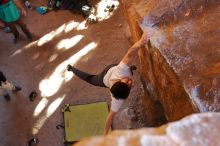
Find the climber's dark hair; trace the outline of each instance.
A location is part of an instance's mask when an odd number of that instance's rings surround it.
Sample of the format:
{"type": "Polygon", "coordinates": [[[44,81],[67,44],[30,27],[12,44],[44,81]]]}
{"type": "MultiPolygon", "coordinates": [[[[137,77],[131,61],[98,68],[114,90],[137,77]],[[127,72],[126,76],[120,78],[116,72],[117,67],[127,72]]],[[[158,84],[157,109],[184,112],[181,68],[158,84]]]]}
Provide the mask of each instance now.
{"type": "Polygon", "coordinates": [[[116,99],[126,99],[128,96],[130,92],[130,89],[128,85],[127,84],[120,81],[119,81],[114,84],[113,85],[110,90],[113,95],[116,99]]]}

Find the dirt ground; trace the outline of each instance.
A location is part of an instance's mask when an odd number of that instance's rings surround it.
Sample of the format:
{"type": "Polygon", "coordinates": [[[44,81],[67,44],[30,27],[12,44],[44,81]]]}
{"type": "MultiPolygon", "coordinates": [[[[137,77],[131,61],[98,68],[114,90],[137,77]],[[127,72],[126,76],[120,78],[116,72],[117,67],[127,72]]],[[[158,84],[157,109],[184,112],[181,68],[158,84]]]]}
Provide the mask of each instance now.
{"type": "MultiPolygon", "coordinates": [[[[22,33],[18,44],[14,45],[12,42],[12,35],[0,31],[0,68],[6,75],[9,81],[15,82],[23,87],[23,91],[15,95],[11,93],[12,99],[8,102],[1,98],[0,107],[0,146],[24,146],[30,138],[34,135],[40,140],[38,146],[59,146],[63,144],[63,130],[57,130],[56,125],[62,123],[62,116],[61,109],[66,103],[73,104],[82,104],[103,101],[110,101],[110,95],[107,89],[100,88],[92,86],[82,81],[75,77],[63,76],[61,75],[64,71],[66,65],[69,63],[75,64],[80,69],[93,73],[98,73],[107,65],[114,63],[118,63],[129,47],[131,45],[125,35],[125,31],[126,23],[123,17],[123,13],[120,7],[115,11],[113,16],[106,20],[95,24],[85,24],[85,28],[83,25],[84,18],[79,15],[73,14],[68,11],[62,10],[55,12],[50,12],[45,15],[40,15],[34,11],[29,10],[28,15],[24,20],[33,34],[36,41],[29,42],[22,33]],[[36,90],[40,96],[34,102],[30,102],[28,95],[32,90],[36,90]],[[81,50],[87,50],[87,53],[81,50]]],[[[113,122],[116,129],[125,129],[129,128],[129,120],[119,118],[113,122]]],[[[129,110],[118,114],[116,118],[122,115],[129,116],[129,110]]]]}

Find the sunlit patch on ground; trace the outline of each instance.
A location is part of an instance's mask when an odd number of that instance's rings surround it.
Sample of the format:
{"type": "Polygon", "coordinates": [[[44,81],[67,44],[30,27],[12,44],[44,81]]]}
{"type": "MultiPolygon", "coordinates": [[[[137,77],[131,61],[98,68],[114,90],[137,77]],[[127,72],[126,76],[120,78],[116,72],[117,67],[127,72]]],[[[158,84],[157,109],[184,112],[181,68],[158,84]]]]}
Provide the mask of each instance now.
{"type": "Polygon", "coordinates": [[[56,47],[59,51],[60,50],[64,48],[66,50],[73,47],[74,46],[83,38],[83,35],[78,35],[74,36],[71,38],[64,39],[60,41],[56,47]]]}
{"type": "Polygon", "coordinates": [[[48,60],[48,62],[53,62],[58,56],[57,52],[56,54],[51,55],[48,60]]]}
{"type": "Polygon", "coordinates": [[[40,55],[39,51],[38,53],[35,53],[32,57],[33,60],[37,59],[40,55]]]}
{"type": "Polygon", "coordinates": [[[41,113],[48,103],[48,99],[47,98],[43,98],[38,104],[36,108],[35,109],[33,116],[35,117],[39,115],[41,113]]]}
{"type": "Polygon", "coordinates": [[[41,92],[41,96],[45,97],[49,97],[54,95],[60,88],[62,84],[68,81],[72,78],[73,75],[71,73],[67,73],[66,68],[68,64],[74,64],[82,57],[86,55],[91,51],[97,47],[97,45],[94,41],[83,48],[78,52],[65,61],[59,65],[58,66],[52,74],[51,76],[43,80],[39,83],[39,89],[41,92]]]}
{"type": "Polygon", "coordinates": [[[66,23],[64,24],[54,31],[50,32],[49,34],[45,35],[37,41],[37,45],[40,46],[41,46],[50,41],[55,37],[59,36],[62,33],[66,33],[74,29],[79,30],[87,29],[88,27],[86,25],[86,21],[83,21],[79,23],[79,22],[72,21],[68,23],[66,23]]]}
{"type": "MultiPolygon", "coordinates": [[[[64,83],[70,80],[73,76],[73,74],[69,72],[66,71],[66,66],[69,64],[75,64],[82,57],[86,55],[91,51],[97,47],[97,44],[93,42],[86,46],[78,52],[65,61],[59,65],[58,66],[50,77],[41,81],[39,85],[39,88],[41,92],[41,96],[44,97],[39,103],[35,109],[33,116],[35,117],[39,116],[46,107],[48,104],[48,98],[54,95],[64,83]]],[[[32,132],[33,135],[37,134],[38,132],[44,124],[47,119],[52,115],[62,102],[65,97],[65,95],[63,95],[63,96],[56,99],[48,108],[46,113],[42,116],[40,118],[35,124],[33,127],[32,132]]]]}
{"type": "Polygon", "coordinates": [[[54,30],[40,38],[39,40],[32,42],[28,44],[23,48],[17,50],[9,57],[13,57],[17,55],[22,53],[24,51],[35,46],[38,46],[39,47],[51,41],[56,37],[57,37],[63,33],[67,33],[75,29],[76,30],[83,30],[88,28],[87,24],[86,26],[86,21],[79,22],[71,21],[69,22],[64,24],[59,27],[58,29],[54,30]]]}
{"type": "Polygon", "coordinates": [[[49,33],[45,35],[41,38],[38,40],[37,45],[40,46],[41,46],[50,41],[55,37],[61,34],[61,32],[63,32],[65,28],[66,24],[64,24],[61,26],[56,30],[49,33]]]}
{"type": "Polygon", "coordinates": [[[98,20],[98,21],[102,21],[107,19],[111,17],[116,9],[118,9],[119,5],[119,1],[117,0],[101,0],[96,6],[96,16],[98,20]]]}
{"type": "MultiPolygon", "coordinates": [[[[56,110],[60,105],[64,99],[66,95],[62,95],[64,96],[59,97],[54,101],[51,103],[47,109],[46,113],[44,113],[44,115],[40,117],[38,121],[35,124],[32,129],[32,134],[35,135],[37,134],[46,121],[56,110]]],[[[48,102],[44,97],[40,103],[39,103],[37,107],[38,107],[38,112],[36,109],[34,115],[34,116],[39,115],[45,107],[46,106],[43,102],[47,101],[46,103],[48,102]],[[41,104],[42,103],[44,104],[41,104]]]]}

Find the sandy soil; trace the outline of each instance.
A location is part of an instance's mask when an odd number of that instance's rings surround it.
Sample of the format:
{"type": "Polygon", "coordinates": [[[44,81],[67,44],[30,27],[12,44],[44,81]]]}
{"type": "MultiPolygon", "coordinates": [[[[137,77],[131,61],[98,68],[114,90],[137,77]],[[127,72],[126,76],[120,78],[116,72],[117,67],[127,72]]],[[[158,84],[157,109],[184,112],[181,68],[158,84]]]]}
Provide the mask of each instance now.
{"type": "MultiPolygon", "coordinates": [[[[28,15],[24,20],[29,28],[33,33],[37,42],[28,42],[22,33],[18,44],[14,45],[12,42],[12,35],[0,31],[0,70],[2,70],[10,81],[15,82],[23,87],[23,91],[15,95],[11,94],[13,98],[8,102],[1,98],[0,107],[0,140],[1,138],[0,146],[24,146],[32,136],[34,132],[40,141],[39,146],[60,146],[63,142],[63,130],[57,130],[55,125],[62,123],[62,114],[60,110],[66,103],[73,104],[82,104],[101,101],[110,101],[108,90],[92,86],[74,77],[70,80],[61,79],[61,83],[59,87],[60,75],[55,74],[57,71],[59,74],[66,64],[71,62],[79,56],[79,51],[85,49],[88,44],[95,43],[97,46],[79,59],[75,64],[78,68],[95,74],[100,72],[106,65],[113,63],[118,63],[130,45],[125,35],[125,28],[126,24],[121,9],[117,9],[112,17],[96,24],[85,24],[86,28],[81,30],[74,28],[68,32],[63,29],[70,24],[75,24],[83,22],[84,18],[79,15],[73,14],[67,11],[50,12],[45,15],[40,15],[33,11],[28,10],[28,15]],[[36,90],[40,94],[47,94],[47,97],[40,96],[33,102],[29,102],[28,95],[32,90],[36,90]],[[78,35],[82,35],[82,39],[74,45],[72,43],[74,39],[78,35]],[[48,42],[42,43],[42,39],[47,33],[50,38],[48,42]],[[48,84],[43,84],[44,89],[41,89],[42,81],[48,80],[48,84]],[[69,41],[71,45],[67,46],[60,44],[69,41]],[[52,34],[56,36],[51,38],[52,34]],[[38,108],[43,106],[42,110],[38,108]]],[[[117,115],[118,119],[113,122],[116,129],[130,128],[129,120],[118,118],[122,115],[129,116],[127,109],[117,115]],[[127,120],[127,123],[122,122],[127,120]]]]}

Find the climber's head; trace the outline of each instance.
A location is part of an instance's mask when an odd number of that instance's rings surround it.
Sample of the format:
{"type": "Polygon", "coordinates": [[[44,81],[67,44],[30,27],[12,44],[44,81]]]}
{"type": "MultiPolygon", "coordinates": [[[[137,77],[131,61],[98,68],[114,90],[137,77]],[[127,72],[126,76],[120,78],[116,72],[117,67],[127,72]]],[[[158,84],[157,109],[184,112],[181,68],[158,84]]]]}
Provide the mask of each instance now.
{"type": "Polygon", "coordinates": [[[116,99],[126,99],[128,96],[130,92],[130,89],[132,84],[132,80],[128,78],[125,78],[121,79],[122,80],[115,82],[117,83],[114,83],[110,90],[113,95],[116,99]]]}

